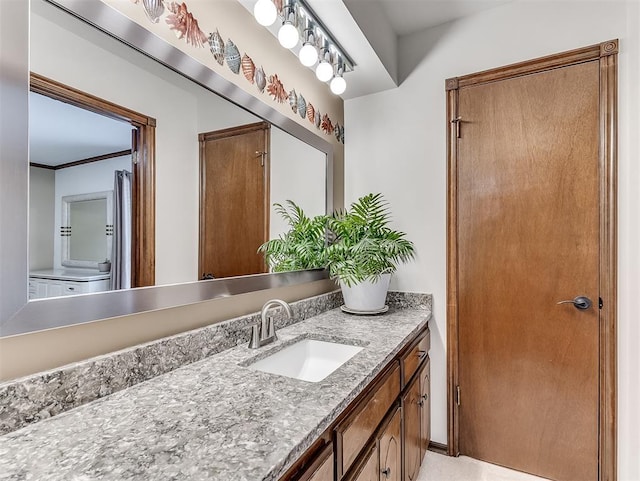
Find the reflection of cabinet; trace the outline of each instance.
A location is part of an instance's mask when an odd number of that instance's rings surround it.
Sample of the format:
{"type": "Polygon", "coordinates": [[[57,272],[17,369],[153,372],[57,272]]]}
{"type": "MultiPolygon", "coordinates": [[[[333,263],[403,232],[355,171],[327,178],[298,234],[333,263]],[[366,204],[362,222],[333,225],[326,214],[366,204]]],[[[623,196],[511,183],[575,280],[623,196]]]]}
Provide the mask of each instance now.
{"type": "Polygon", "coordinates": [[[430,439],[429,359],[430,337],[428,329],[422,332],[388,364],[381,374],[367,387],[322,436],[326,441],[321,449],[313,448],[303,455],[281,479],[300,481],[412,481],[416,479],[430,439]]]}
{"type": "Polygon", "coordinates": [[[29,299],[37,299],[51,297],[56,297],[90,293],[105,291],[109,290],[109,273],[104,273],[78,272],[78,270],[58,270],[50,269],[52,270],[35,271],[30,273],[29,280],[29,299]]]}

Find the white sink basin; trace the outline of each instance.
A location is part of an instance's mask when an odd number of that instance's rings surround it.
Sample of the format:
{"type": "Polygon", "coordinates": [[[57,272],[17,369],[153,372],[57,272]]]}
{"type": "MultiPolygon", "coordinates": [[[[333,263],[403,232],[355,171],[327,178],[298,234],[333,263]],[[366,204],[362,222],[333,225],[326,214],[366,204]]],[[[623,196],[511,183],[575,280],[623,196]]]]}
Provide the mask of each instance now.
{"type": "Polygon", "coordinates": [[[310,339],[305,339],[280,350],[271,355],[248,366],[251,369],[311,382],[318,382],[322,380],[363,349],[362,347],[310,339]]]}

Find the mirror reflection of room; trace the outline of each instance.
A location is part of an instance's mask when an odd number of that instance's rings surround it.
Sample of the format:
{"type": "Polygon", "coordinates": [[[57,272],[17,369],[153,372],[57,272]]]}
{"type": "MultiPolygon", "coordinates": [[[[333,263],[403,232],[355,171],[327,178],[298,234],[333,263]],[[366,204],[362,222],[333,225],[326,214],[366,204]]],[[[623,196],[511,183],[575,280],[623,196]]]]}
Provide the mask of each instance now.
{"type": "Polygon", "coordinates": [[[131,287],[130,251],[131,209],[131,125],[31,91],[29,112],[30,166],[30,192],[29,299],[81,294],[131,287]],[[114,216],[114,206],[122,210],[114,216]],[[119,221],[118,225],[113,225],[116,217],[119,221]]]}
{"type": "MultiPolygon", "coordinates": [[[[260,118],[56,8],[40,0],[31,0],[30,65],[34,74],[101,100],[146,116],[153,121],[153,141],[138,144],[150,148],[137,164],[132,164],[130,156],[118,160],[123,163],[113,170],[132,172],[133,192],[131,222],[134,226],[131,242],[131,287],[172,284],[197,281],[204,277],[215,278],[244,275],[267,271],[262,261],[259,269],[244,269],[242,256],[256,257],[259,245],[287,230],[272,205],[293,199],[311,215],[324,213],[326,209],[326,154],[275,127],[270,126],[269,148],[264,150],[269,169],[265,173],[265,193],[259,205],[241,200],[234,204],[228,199],[218,199],[217,207],[222,209],[241,204],[242,209],[232,220],[213,224],[216,234],[201,235],[199,143],[198,135],[263,122],[260,118]],[[232,227],[240,226],[243,233],[254,226],[247,212],[265,209],[264,222],[259,226],[263,235],[241,253],[232,253],[239,237],[232,227]],[[227,270],[201,269],[201,245],[207,245],[221,256],[238,260],[227,270]],[[136,200],[145,199],[139,188],[150,188],[153,210],[142,213],[136,206],[136,200]],[[152,160],[149,176],[139,174],[139,165],[152,160]]],[[[57,269],[91,271],[106,280],[105,273],[98,271],[98,264],[110,264],[109,290],[120,271],[112,255],[106,253],[99,263],[91,258],[92,265],[66,265],[62,263],[63,246],[58,225],[37,220],[39,214],[31,210],[30,272],[57,269]],[[42,260],[37,252],[45,243],[50,253],[42,260]],[[37,239],[38,232],[46,232],[46,236],[37,239]]],[[[80,195],[114,190],[114,178],[108,187],[95,185],[90,188],[85,180],[63,195],[80,195]]],[[[132,149],[131,123],[121,122],[127,132],[121,150],[132,149]]],[[[38,189],[33,186],[47,169],[31,169],[32,197],[38,189]]],[[[54,219],[62,215],[60,206],[54,208],[54,219]]],[[[49,119],[47,125],[59,125],[60,121],[49,119]]],[[[255,149],[249,153],[253,162],[256,158],[255,149]]],[[[61,171],[84,168],[77,165],[61,171]]],[[[121,245],[113,237],[113,246],[121,245]]],[[[237,182],[247,182],[239,175],[237,182]]],[[[74,294],[78,291],[69,291],[62,294],[74,294]]],[[[129,287],[123,282],[118,288],[129,287]]],[[[116,208],[115,190],[113,202],[116,208]]]]}

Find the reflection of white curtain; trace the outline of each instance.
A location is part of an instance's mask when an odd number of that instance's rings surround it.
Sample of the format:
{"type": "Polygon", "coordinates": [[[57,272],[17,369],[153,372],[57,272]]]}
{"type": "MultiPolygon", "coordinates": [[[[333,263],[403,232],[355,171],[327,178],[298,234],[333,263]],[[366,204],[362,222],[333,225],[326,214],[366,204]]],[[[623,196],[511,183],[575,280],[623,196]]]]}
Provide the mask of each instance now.
{"type": "Polygon", "coordinates": [[[131,242],[132,228],[131,173],[125,170],[115,171],[113,202],[113,220],[114,224],[113,233],[113,242],[111,263],[111,289],[125,289],[131,287],[131,242]]]}

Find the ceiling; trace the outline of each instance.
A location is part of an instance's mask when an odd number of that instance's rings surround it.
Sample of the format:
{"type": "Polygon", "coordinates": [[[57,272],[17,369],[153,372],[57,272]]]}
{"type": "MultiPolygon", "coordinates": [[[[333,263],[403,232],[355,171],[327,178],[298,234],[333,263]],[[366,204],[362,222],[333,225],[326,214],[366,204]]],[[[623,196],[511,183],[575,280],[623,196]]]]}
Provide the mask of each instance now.
{"type": "Polygon", "coordinates": [[[498,6],[512,0],[344,0],[348,4],[356,2],[370,4],[376,2],[380,4],[385,15],[396,35],[402,36],[436,26],[498,6]]]}
{"type": "Polygon", "coordinates": [[[131,125],[126,122],[115,120],[36,93],[31,92],[29,99],[29,150],[30,162],[53,166],[130,149],[131,145],[131,125]]]}

